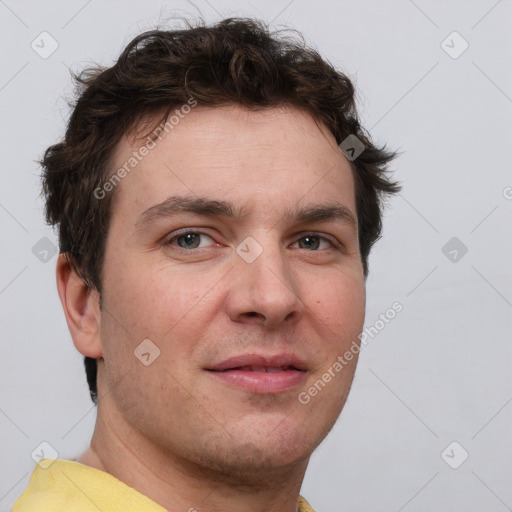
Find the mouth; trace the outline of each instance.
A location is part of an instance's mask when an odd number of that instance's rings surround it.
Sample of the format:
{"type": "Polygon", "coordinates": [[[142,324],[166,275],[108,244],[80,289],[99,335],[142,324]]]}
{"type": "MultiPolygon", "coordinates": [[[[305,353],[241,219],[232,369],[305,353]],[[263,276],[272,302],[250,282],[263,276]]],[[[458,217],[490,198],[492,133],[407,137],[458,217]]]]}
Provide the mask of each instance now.
{"type": "Polygon", "coordinates": [[[246,366],[241,366],[227,369],[223,370],[209,370],[212,371],[218,371],[222,372],[233,371],[255,372],[264,373],[277,373],[287,371],[304,371],[297,368],[293,366],[287,365],[289,366],[266,366],[244,365],[246,366]]]}
{"type": "Polygon", "coordinates": [[[269,357],[254,355],[248,355],[231,358],[207,369],[213,378],[231,387],[235,387],[251,393],[266,394],[277,394],[292,390],[303,384],[307,377],[308,373],[304,362],[295,356],[285,355],[273,357],[269,357]]]}

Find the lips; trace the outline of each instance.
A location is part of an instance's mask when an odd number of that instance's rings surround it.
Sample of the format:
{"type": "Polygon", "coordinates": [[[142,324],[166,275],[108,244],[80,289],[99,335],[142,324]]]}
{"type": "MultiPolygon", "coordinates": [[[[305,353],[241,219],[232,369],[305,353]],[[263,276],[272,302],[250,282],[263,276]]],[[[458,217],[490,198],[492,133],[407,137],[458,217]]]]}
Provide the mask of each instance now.
{"type": "MultiPolygon", "coordinates": [[[[271,373],[275,373],[290,370],[298,370],[293,366],[287,366],[275,367],[261,366],[247,365],[235,368],[231,370],[247,371],[260,372],[271,373]]],[[[226,370],[220,370],[223,371],[230,371],[231,369],[226,370]]]]}
{"type": "Polygon", "coordinates": [[[229,386],[238,388],[250,393],[267,394],[277,394],[292,390],[303,384],[307,376],[307,367],[303,360],[292,354],[282,354],[273,356],[257,355],[253,354],[232,357],[217,364],[207,369],[212,377],[229,386]]]}
{"type": "Polygon", "coordinates": [[[306,362],[294,354],[279,354],[270,356],[258,354],[242,355],[234,356],[215,364],[208,368],[208,370],[215,371],[237,370],[244,369],[245,371],[274,372],[284,371],[290,369],[294,369],[300,371],[307,371],[306,362]]]}

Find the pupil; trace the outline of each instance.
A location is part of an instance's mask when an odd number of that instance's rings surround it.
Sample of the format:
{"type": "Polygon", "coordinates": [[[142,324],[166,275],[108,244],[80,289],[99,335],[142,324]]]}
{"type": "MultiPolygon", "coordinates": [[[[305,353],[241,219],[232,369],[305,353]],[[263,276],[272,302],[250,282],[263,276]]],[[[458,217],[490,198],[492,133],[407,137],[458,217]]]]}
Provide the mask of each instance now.
{"type": "Polygon", "coordinates": [[[189,234],[181,235],[178,239],[178,245],[183,248],[197,248],[199,244],[199,238],[198,234],[192,233],[187,233],[189,234]]]}

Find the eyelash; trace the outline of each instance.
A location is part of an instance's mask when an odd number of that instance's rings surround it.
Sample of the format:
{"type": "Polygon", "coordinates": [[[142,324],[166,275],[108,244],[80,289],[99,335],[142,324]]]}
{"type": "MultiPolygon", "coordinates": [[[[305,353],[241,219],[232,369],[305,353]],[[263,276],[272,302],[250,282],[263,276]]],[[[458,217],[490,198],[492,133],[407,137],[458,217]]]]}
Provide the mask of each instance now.
{"type": "MultiPolygon", "coordinates": [[[[197,250],[198,249],[186,249],[173,244],[179,237],[184,236],[188,234],[195,234],[203,236],[207,236],[213,240],[211,236],[206,233],[192,229],[188,229],[175,233],[164,241],[164,246],[174,245],[178,249],[185,251],[197,250]]],[[[304,238],[311,237],[318,238],[322,240],[327,241],[331,245],[330,249],[336,249],[340,250],[342,248],[342,244],[337,240],[320,234],[316,232],[305,232],[300,234],[300,235],[294,243],[296,243],[300,240],[304,238]]],[[[317,252],[320,250],[308,251],[311,252],[317,252]]]]}

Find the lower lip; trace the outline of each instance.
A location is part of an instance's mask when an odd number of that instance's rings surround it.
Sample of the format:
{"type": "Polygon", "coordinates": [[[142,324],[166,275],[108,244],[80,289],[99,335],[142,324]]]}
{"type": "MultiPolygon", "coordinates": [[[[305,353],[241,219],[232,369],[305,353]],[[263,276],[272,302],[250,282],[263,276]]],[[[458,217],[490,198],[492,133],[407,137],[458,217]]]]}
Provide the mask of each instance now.
{"type": "Polygon", "coordinates": [[[249,371],[237,370],[229,370],[225,371],[209,371],[210,374],[226,383],[250,392],[265,394],[273,394],[288,391],[302,384],[306,378],[307,372],[296,370],[287,370],[273,373],[249,371]]]}

